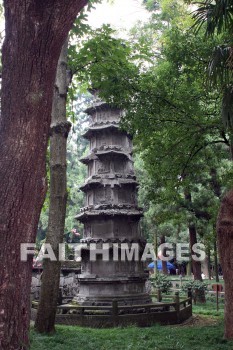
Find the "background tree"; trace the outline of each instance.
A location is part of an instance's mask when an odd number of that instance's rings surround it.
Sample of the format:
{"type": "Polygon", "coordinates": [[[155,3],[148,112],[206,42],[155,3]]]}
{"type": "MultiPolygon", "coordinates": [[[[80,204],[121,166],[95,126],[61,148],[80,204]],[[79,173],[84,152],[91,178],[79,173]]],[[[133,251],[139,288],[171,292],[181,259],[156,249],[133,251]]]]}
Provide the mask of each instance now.
{"type": "MultiPolygon", "coordinates": [[[[67,95],[69,83],[67,71],[67,66],[68,38],[62,48],[58,62],[55,85],[54,91],[50,137],[50,195],[49,214],[48,229],[46,235],[46,243],[51,245],[54,253],[59,256],[59,243],[63,243],[65,223],[67,195],[66,164],[66,159],[67,139],[71,127],[71,123],[67,121],[66,108],[67,95]]],[[[42,333],[50,333],[55,331],[55,318],[56,314],[60,281],[60,277],[61,261],[52,261],[45,259],[43,263],[43,275],[40,293],[40,298],[35,325],[35,329],[42,333]]]]}
{"type": "Polygon", "coordinates": [[[0,345],[2,350],[24,349],[28,348],[28,336],[30,305],[30,290],[32,258],[23,263],[20,258],[20,243],[34,243],[41,209],[46,191],[46,174],[45,163],[48,137],[50,128],[53,91],[57,63],[61,48],[78,13],[87,2],[86,0],[72,0],[68,1],[54,0],[36,2],[31,0],[25,1],[4,0],[4,4],[6,27],[6,33],[2,53],[2,98],[0,128],[0,169],[1,189],[0,200],[1,204],[0,215],[1,220],[0,227],[1,242],[0,263],[1,267],[0,274],[0,322],[1,326],[0,335],[0,345]]]}
{"type": "MultiPolygon", "coordinates": [[[[72,78],[72,73],[68,68],[68,51],[69,41],[68,37],[62,48],[58,62],[53,99],[52,114],[52,120],[50,132],[50,146],[49,201],[48,226],[46,234],[46,244],[50,244],[57,258],[59,255],[59,244],[63,243],[64,239],[65,224],[67,200],[68,195],[67,188],[67,140],[71,126],[71,124],[67,119],[67,97],[68,91],[72,78]]],[[[59,293],[61,264],[61,260],[53,261],[46,259],[43,263],[43,275],[40,293],[40,298],[35,325],[35,329],[41,333],[51,333],[55,331],[55,320],[59,293]]],[[[70,36],[73,38],[76,33],[76,39],[80,40],[82,34],[86,33],[90,30],[89,26],[85,23],[87,16],[82,11],[75,23],[70,36]]],[[[100,2],[96,0],[92,2],[100,2]]]]}
{"type": "MultiPolygon", "coordinates": [[[[213,37],[220,34],[221,40],[220,45],[214,47],[213,53],[209,60],[208,75],[210,85],[214,86],[223,93],[222,100],[222,116],[223,122],[230,135],[230,151],[232,156],[232,137],[233,115],[233,79],[232,50],[233,44],[232,39],[233,17],[233,1],[218,1],[206,0],[203,2],[197,2],[198,7],[194,14],[195,23],[194,25],[198,31],[201,27],[205,27],[205,35],[213,37]]],[[[233,286],[232,282],[233,276],[232,270],[230,267],[233,248],[231,243],[232,239],[232,214],[233,192],[232,190],[223,198],[219,213],[217,226],[218,236],[218,243],[225,284],[225,337],[229,339],[233,339],[233,331],[232,327],[233,317],[232,296],[233,286]]]]}
{"type": "MultiPolygon", "coordinates": [[[[134,143],[137,151],[141,153],[148,176],[147,180],[151,179],[149,191],[152,203],[168,199],[167,203],[175,203],[175,207],[186,213],[182,217],[190,231],[190,241],[194,243],[198,239],[211,244],[215,257],[215,270],[217,275],[216,235],[213,229],[220,197],[210,185],[212,180],[211,171],[216,170],[222,194],[231,185],[230,177],[229,152],[231,148],[231,131],[221,122],[222,101],[225,101],[225,89],[216,89],[216,85],[208,83],[206,79],[207,73],[213,71],[214,64],[208,67],[213,50],[221,44],[224,37],[218,35],[209,37],[203,42],[204,29],[197,34],[190,29],[194,24],[189,8],[180,1],[150,1],[150,10],[156,9],[152,14],[150,22],[140,27],[140,31],[135,28],[132,33],[132,42],[113,39],[113,33],[105,32],[85,42],[79,53],[86,67],[78,77],[87,84],[99,89],[101,97],[126,111],[122,126],[134,136],[134,143]],[[186,199],[187,191],[192,201],[186,199]],[[163,197],[158,197],[158,193],[163,193],[163,197]],[[97,49],[101,44],[102,50],[97,49]]],[[[201,266],[193,262],[193,270],[196,279],[201,279],[201,266]]],[[[229,110],[229,102],[225,111],[229,110]]]]}

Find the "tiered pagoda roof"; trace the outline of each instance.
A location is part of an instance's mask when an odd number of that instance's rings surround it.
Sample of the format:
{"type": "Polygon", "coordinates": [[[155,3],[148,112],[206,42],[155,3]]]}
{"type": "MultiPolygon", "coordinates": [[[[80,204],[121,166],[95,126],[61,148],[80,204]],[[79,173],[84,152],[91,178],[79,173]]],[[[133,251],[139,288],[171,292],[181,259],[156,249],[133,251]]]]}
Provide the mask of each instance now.
{"type": "Polygon", "coordinates": [[[146,242],[141,233],[139,221],[143,214],[142,208],[138,207],[136,195],[138,184],[134,173],[132,155],[132,137],[120,129],[119,124],[122,113],[118,108],[114,108],[103,102],[97,98],[92,106],[85,111],[91,116],[90,126],[83,136],[90,141],[90,153],[81,159],[81,163],[87,164],[89,176],[81,189],[85,194],[86,200],[86,205],[75,218],[84,224],[84,235],[81,242],[88,244],[83,249],[84,253],[80,278],[80,291],[76,301],[90,305],[105,305],[111,303],[112,297],[125,304],[146,303],[151,301],[145,290],[145,282],[147,275],[144,271],[143,263],[136,260],[130,262],[110,260],[106,263],[100,256],[94,263],[88,256],[89,243],[96,243],[98,247],[108,242],[111,250],[116,243],[126,243],[130,246],[137,243],[141,254],[146,242]]]}

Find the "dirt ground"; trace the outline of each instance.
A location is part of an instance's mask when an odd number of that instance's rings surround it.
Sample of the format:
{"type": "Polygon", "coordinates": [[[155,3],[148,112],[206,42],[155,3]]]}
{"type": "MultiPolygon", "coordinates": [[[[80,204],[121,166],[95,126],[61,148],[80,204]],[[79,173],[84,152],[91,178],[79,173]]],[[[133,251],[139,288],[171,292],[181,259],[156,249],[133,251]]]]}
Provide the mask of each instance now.
{"type": "Polygon", "coordinates": [[[190,326],[188,327],[196,326],[194,327],[203,326],[208,326],[217,324],[218,322],[215,318],[206,316],[194,315],[193,316],[181,324],[174,326],[175,327],[183,327],[190,326]]]}

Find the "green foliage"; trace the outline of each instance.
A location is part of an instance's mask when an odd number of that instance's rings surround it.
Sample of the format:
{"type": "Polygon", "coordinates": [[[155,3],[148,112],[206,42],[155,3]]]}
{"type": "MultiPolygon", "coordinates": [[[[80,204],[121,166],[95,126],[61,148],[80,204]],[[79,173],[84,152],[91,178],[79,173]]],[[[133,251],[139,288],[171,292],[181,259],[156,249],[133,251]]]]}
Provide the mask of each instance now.
{"type": "Polygon", "coordinates": [[[134,114],[130,110],[126,116],[125,124],[135,135],[136,150],[140,151],[144,162],[139,166],[144,169],[144,175],[139,177],[141,188],[139,192],[141,205],[146,209],[146,229],[159,235],[166,225],[174,227],[169,230],[176,241],[187,240],[187,220],[195,223],[201,236],[209,236],[213,235],[212,225],[216,218],[221,192],[232,185],[230,178],[226,179],[231,174],[228,150],[229,136],[224,134],[220,118],[221,100],[215,90],[207,94],[203,78],[205,74],[205,65],[216,41],[212,39],[204,43],[201,39],[182,27],[174,26],[161,38],[163,45],[161,59],[157,58],[157,64],[150,69],[151,77],[143,81],[145,92],[133,106],[134,114]],[[214,192],[211,169],[216,169],[219,184],[221,191],[217,196],[214,192]],[[192,203],[188,204],[184,197],[184,191],[188,187],[192,193],[192,203]]]}
{"type": "MultiPolygon", "coordinates": [[[[144,1],[151,10],[151,18],[145,26],[141,25],[132,30],[130,40],[116,39],[114,31],[107,25],[93,32],[90,28],[86,31],[86,40],[72,40],[69,50],[69,67],[74,80],[69,92],[69,116],[73,120],[76,114],[76,93],[78,85],[84,92],[89,88],[96,88],[103,99],[126,110],[122,126],[134,136],[135,151],[139,156],[136,163],[140,183],[139,200],[146,212],[142,226],[148,238],[153,242],[155,234],[160,235],[165,233],[166,237],[175,242],[180,240],[188,241],[187,223],[195,223],[201,239],[212,242],[213,228],[221,194],[232,185],[232,171],[229,159],[229,150],[231,143],[231,136],[223,127],[220,119],[222,98],[226,96],[213,85],[206,85],[207,65],[214,47],[218,47],[222,42],[222,37],[210,37],[203,42],[203,31],[196,34],[189,30],[194,21],[182,1],[169,0],[144,1]],[[191,193],[192,201],[188,204],[184,194],[187,190],[191,193]],[[212,172],[213,168],[216,172],[214,178],[212,172]]],[[[73,219],[83,199],[78,187],[86,175],[83,167],[77,166],[72,157],[77,150],[73,143],[68,155],[69,201],[67,224],[68,232],[74,225],[79,231],[82,230],[73,219]]],[[[219,53],[222,57],[222,69],[226,68],[227,52],[223,50],[219,53]]],[[[219,68],[216,57],[209,66],[209,72],[219,68]]],[[[77,37],[79,31],[78,27],[72,33],[77,37]]],[[[227,106],[231,106],[227,95],[225,99],[227,106]]],[[[84,153],[86,146],[79,143],[84,153]]]]}
{"type": "Polygon", "coordinates": [[[164,275],[160,273],[159,272],[156,276],[150,279],[152,283],[153,287],[157,288],[156,289],[160,288],[162,293],[166,293],[167,294],[170,290],[172,286],[172,284],[168,276],[164,275]]]}
{"type": "Polygon", "coordinates": [[[80,12],[73,25],[72,29],[70,33],[70,38],[71,40],[75,40],[79,39],[88,33],[92,30],[89,24],[88,23],[88,13],[95,8],[95,5],[102,2],[102,0],[88,0],[87,6],[83,8],[80,12]]]}
{"type": "Polygon", "coordinates": [[[143,4],[145,5],[146,9],[150,11],[154,11],[159,9],[158,1],[154,0],[143,0],[143,4]]]}
{"type": "Polygon", "coordinates": [[[193,293],[195,290],[206,291],[208,286],[206,283],[198,280],[191,280],[182,285],[182,290],[186,292],[188,292],[188,291],[190,287],[193,293]]]}
{"type": "MultiPolygon", "coordinates": [[[[228,187],[232,184],[228,151],[230,144],[230,136],[224,131],[220,119],[222,95],[212,85],[208,91],[205,79],[207,69],[206,65],[214,47],[221,43],[221,38],[209,38],[203,43],[201,33],[196,35],[189,30],[193,22],[186,7],[179,1],[162,0],[158,2],[148,1],[147,5],[153,10],[151,20],[144,26],[132,30],[131,42],[114,38],[114,31],[108,26],[104,26],[95,32],[89,31],[87,39],[80,43],[71,45],[69,67],[75,78],[70,92],[71,100],[74,100],[76,88],[81,83],[84,92],[87,88],[96,88],[103,99],[124,109],[126,111],[122,126],[134,135],[135,149],[142,159],[140,179],[141,189],[139,193],[139,201],[146,211],[143,227],[148,238],[153,242],[153,235],[166,231],[166,236],[170,235],[174,241],[187,239],[187,222],[192,222],[196,224],[201,237],[211,237],[221,194],[228,187]],[[220,194],[215,194],[211,172],[216,168],[220,194]],[[192,194],[192,203],[187,203],[183,193],[188,189],[192,194]]],[[[215,60],[208,68],[214,70],[215,60]]]]}
{"type": "Polygon", "coordinates": [[[111,100],[112,94],[116,95],[116,88],[120,95],[123,85],[124,87],[124,93],[127,88],[126,81],[134,80],[137,75],[138,70],[136,66],[130,62],[134,59],[139,59],[138,53],[135,53],[132,59],[132,52],[130,47],[125,40],[113,38],[114,31],[107,25],[105,25],[101,28],[96,30],[87,40],[82,43],[82,46],[77,53],[73,55],[69,63],[69,67],[78,80],[78,84],[82,83],[87,88],[100,89],[100,96],[104,94],[106,98],[106,92],[108,92],[107,100],[111,100]]]}

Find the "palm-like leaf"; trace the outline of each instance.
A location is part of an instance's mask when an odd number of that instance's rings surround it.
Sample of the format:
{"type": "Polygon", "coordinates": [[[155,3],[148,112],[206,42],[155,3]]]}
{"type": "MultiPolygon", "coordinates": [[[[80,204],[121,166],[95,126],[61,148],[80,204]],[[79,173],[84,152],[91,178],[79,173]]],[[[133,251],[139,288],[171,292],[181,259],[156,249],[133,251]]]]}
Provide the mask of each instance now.
{"type": "Polygon", "coordinates": [[[233,127],[233,85],[228,85],[224,90],[222,104],[222,119],[225,127],[231,129],[232,131],[233,127]]]}
{"type": "Polygon", "coordinates": [[[233,48],[231,47],[222,45],[215,47],[209,64],[208,69],[209,81],[213,84],[220,85],[223,93],[222,106],[222,117],[223,123],[226,128],[233,129],[233,73],[232,64],[233,48]]]}
{"type": "Polygon", "coordinates": [[[205,23],[206,25],[206,35],[212,36],[216,33],[219,34],[225,31],[226,33],[230,34],[230,40],[228,40],[228,45],[220,45],[215,47],[210,61],[208,67],[209,83],[220,85],[223,93],[222,106],[222,117],[225,127],[233,129],[233,62],[233,51],[231,34],[233,31],[233,0],[206,0],[202,2],[200,1],[194,3],[199,7],[195,11],[193,17],[195,22],[193,27],[196,29],[197,33],[205,23]]]}
{"type": "Polygon", "coordinates": [[[195,2],[194,4],[198,6],[197,10],[195,10],[193,17],[195,21],[194,26],[198,32],[202,26],[206,23],[206,35],[213,35],[216,31],[219,35],[223,30],[227,30],[231,31],[233,28],[233,0],[207,0],[203,2],[195,2]]]}
{"type": "Polygon", "coordinates": [[[232,56],[233,48],[229,46],[223,45],[215,47],[210,61],[208,67],[208,74],[211,82],[214,84],[220,83],[223,86],[231,84],[231,83],[233,79],[232,60],[232,56]]]}

